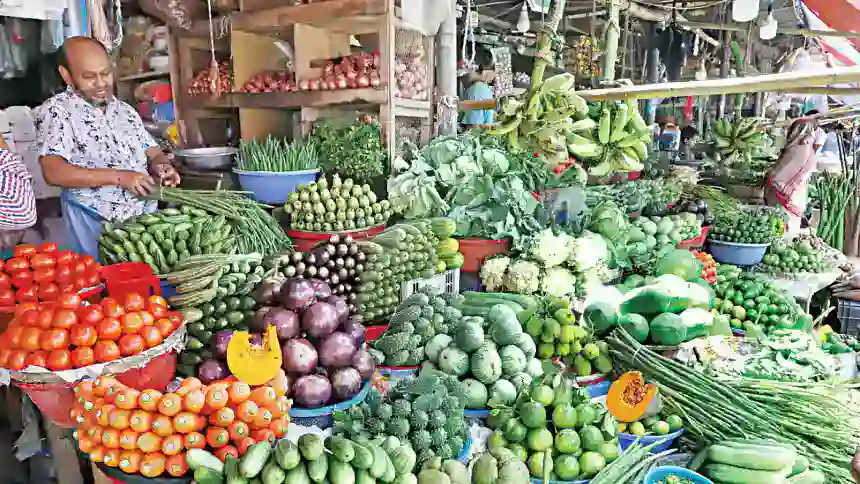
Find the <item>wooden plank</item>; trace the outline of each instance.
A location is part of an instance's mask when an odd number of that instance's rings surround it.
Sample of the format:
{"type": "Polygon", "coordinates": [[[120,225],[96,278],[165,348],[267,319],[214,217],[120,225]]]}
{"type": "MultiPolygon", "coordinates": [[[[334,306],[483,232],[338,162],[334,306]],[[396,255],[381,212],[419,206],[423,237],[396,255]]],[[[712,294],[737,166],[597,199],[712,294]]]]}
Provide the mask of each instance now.
{"type": "Polygon", "coordinates": [[[243,108],[266,109],[300,109],[304,107],[312,107],[316,108],[343,105],[379,105],[387,102],[387,89],[364,88],[329,91],[302,91],[287,93],[235,93],[230,95],[232,104],[237,107],[243,108]]]}
{"type": "Polygon", "coordinates": [[[348,30],[350,21],[361,23],[377,20],[387,12],[389,0],[328,0],[296,6],[279,7],[255,12],[238,12],[231,15],[233,30],[258,31],[267,31],[277,29],[296,24],[304,24],[332,30],[348,30]]]}
{"type": "Polygon", "coordinates": [[[145,81],[164,78],[170,76],[171,72],[169,71],[151,71],[132,75],[124,76],[117,79],[118,82],[136,82],[145,81]]]}
{"type": "MultiPolygon", "coordinates": [[[[800,88],[812,88],[825,85],[831,85],[860,83],[860,67],[849,67],[794,73],[775,74],[737,78],[652,84],[588,90],[577,92],[584,99],[593,101],[604,100],[647,99],[686,96],[728,94],[736,93],[788,91],[800,88]]],[[[496,100],[484,101],[460,101],[459,106],[460,111],[491,109],[496,109],[496,100]]]]}

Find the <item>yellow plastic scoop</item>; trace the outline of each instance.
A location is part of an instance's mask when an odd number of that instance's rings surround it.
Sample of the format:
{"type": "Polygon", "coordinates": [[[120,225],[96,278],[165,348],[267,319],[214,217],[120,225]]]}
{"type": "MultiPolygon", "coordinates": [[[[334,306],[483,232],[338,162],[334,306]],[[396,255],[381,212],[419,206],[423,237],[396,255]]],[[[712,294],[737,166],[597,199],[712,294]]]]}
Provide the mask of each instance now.
{"type": "Polygon", "coordinates": [[[266,384],[276,376],[282,365],[282,354],[275,327],[270,325],[264,337],[262,347],[251,345],[248,332],[235,332],[228,345],[227,354],[227,363],[232,374],[241,381],[253,386],[266,384]]]}

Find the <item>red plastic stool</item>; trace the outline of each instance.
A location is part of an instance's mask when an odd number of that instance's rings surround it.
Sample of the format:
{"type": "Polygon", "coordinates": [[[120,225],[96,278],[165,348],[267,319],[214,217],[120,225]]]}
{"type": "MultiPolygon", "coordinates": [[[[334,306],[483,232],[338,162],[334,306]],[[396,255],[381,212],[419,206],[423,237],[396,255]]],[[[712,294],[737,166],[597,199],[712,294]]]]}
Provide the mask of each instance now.
{"type": "Polygon", "coordinates": [[[148,264],[136,262],[127,262],[101,267],[101,274],[105,281],[109,296],[118,300],[123,300],[127,294],[139,294],[145,297],[151,295],[161,295],[160,280],[153,274],[152,269],[148,264]]]}

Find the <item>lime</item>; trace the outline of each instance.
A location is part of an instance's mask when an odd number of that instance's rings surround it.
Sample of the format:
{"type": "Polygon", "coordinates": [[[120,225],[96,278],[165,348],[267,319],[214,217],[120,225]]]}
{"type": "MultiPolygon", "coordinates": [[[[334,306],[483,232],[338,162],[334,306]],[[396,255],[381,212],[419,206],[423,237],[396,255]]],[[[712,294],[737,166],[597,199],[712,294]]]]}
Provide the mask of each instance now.
{"type": "Polygon", "coordinates": [[[670,425],[665,421],[660,421],[655,423],[651,430],[658,435],[665,435],[669,434],[670,430],[670,425]]]}
{"type": "Polygon", "coordinates": [[[639,436],[644,436],[646,432],[645,427],[641,422],[634,422],[629,425],[629,432],[634,435],[639,436]]]}
{"type": "Polygon", "coordinates": [[[555,458],[553,470],[560,480],[567,481],[573,480],[579,476],[580,468],[578,459],[572,455],[562,455],[555,458]]]}
{"type": "Polygon", "coordinates": [[[669,415],[666,419],[666,421],[669,425],[671,431],[677,431],[683,428],[683,422],[680,416],[674,415],[669,415]]]}

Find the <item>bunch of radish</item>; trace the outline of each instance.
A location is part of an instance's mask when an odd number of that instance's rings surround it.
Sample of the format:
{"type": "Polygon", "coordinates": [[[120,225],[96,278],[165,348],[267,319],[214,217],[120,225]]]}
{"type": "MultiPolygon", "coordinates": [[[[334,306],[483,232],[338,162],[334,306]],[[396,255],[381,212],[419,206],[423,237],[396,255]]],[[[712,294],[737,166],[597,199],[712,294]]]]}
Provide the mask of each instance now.
{"type": "Polygon", "coordinates": [[[238,92],[258,93],[262,92],[266,93],[271,92],[292,92],[297,90],[292,73],[288,71],[269,71],[269,72],[258,74],[249,79],[243,86],[238,89],[238,92]]]}
{"type": "MultiPolygon", "coordinates": [[[[213,83],[212,69],[207,67],[197,71],[194,76],[188,88],[188,94],[193,95],[210,94],[214,94],[213,83]]],[[[219,63],[218,69],[217,84],[221,93],[228,93],[233,91],[233,74],[229,62],[224,61],[219,63]]]]}
{"type": "Polygon", "coordinates": [[[323,68],[323,75],[318,78],[298,80],[298,89],[303,91],[330,90],[340,90],[372,87],[377,89],[381,84],[381,79],[379,71],[380,57],[378,53],[371,54],[364,52],[344,57],[337,60],[329,60],[323,68]]]}

